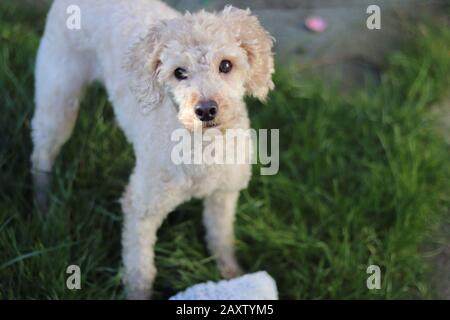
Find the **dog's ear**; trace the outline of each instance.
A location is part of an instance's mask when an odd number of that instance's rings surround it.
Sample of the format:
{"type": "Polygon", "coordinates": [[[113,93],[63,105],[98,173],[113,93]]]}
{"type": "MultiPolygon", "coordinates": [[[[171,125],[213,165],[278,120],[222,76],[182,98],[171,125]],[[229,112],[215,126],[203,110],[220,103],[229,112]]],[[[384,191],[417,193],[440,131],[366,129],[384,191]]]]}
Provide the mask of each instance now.
{"type": "Polygon", "coordinates": [[[234,33],[241,46],[247,53],[250,69],[246,83],[247,93],[257,98],[262,101],[266,99],[268,92],[274,88],[272,77],[274,70],[274,62],[272,50],[274,39],[262,26],[256,16],[251,15],[250,9],[244,10],[235,8],[231,6],[226,6],[221,14],[223,18],[234,33]]]}
{"type": "Polygon", "coordinates": [[[125,68],[130,78],[130,87],[140,105],[143,113],[147,113],[159,105],[163,99],[164,92],[157,79],[160,65],[160,55],[163,47],[161,41],[162,34],[165,24],[161,22],[150,27],[146,35],[138,40],[135,44],[131,46],[126,59],[125,68]]]}

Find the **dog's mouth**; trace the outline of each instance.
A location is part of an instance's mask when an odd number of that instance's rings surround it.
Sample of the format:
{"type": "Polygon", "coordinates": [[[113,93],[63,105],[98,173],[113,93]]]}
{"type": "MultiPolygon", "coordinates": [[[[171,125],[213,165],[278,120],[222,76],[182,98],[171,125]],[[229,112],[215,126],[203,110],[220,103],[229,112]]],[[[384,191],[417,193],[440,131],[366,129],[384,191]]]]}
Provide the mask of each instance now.
{"type": "Polygon", "coordinates": [[[202,127],[204,129],[214,128],[218,127],[218,124],[216,122],[212,121],[206,121],[208,122],[203,122],[202,127]]]}

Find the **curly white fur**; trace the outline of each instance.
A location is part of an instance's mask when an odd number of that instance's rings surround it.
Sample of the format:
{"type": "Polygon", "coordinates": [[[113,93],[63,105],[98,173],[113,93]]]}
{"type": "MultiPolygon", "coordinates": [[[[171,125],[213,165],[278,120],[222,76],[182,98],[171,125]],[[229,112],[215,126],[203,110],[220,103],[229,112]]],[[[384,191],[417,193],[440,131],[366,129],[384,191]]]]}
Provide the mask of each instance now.
{"type": "Polygon", "coordinates": [[[94,80],[99,80],[105,85],[119,125],[134,148],[136,165],[122,199],[122,206],[124,214],[123,244],[124,277],[128,298],[149,298],[156,271],[154,264],[154,247],[157,230],[169,212],[181,203],[193,197],[204,198],[204,221],[207,231],[208,248],[217,259],[220,270],[225,277],[234,277],[240,272],[233,251],[233,222],[239,191],[247,186],[251,174],[250,165],[174,165],[170,157],[174,143],[170,139],[170,133],[179,128],[192,130],[202,124],[193,111],[201,99],[214,99],[220,107],[215,123],[219,129],[239,128],[248,129],[249,122],[243,98],[247,93],[263,100],[273,85],[271,78],[273,71],[272,38],[249,11],[228,7],[218,13],[180,14],[160,1],[146,0],[56,0],[49,13],[45,30],[38,52],[36,67],[36,109],[32,123],[33,152],[32,159],[36,197],[39,204],[45,208],[50,172],[55,158],[73,130],[84,88],[94,80]],[[77,5],[81,10],[81,30],[71,30],[66,27],[67,9],[71,5],[77,5]],[[218,72],[218,65],[223,58],[233,62],[233,71],[226,75],[218,72]],[[172,75],[177,66],[188,70],[189,78],[180,82],[172,75]]]}

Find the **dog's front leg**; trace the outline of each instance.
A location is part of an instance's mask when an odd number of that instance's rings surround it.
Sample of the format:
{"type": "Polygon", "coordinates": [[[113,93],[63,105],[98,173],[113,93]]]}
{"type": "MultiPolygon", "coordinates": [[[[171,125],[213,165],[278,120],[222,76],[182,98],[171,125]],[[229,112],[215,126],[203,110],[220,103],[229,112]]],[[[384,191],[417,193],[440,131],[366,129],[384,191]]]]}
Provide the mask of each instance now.
{"type": "Polygon", "coordinates": [[[214,255],[217,261],[219,269],[223,277],[228,278],[232,278],[241,274],[241,270],[235,257],[234,248],[234,220],[237,201],[239,196],[239,192],[217,191],[205,199],[204,206],[203,220],[206,230],[206,239],[208,247],[212,255],[214,255]]]}
{"type": "Polygon", "coordinates": [[[174,187],[170,188],[170,196],[165,191],[167,186],[160,186],[161,193],[153,194],[153,197],[139,197],[134,195],[132,186],[130,184],[122,200],[122,206],[124,213],[124,221],[122,239],[124,270],[124,281],[127,297],[128,299],[137,300],[141,300],[150,298],[154,279],[156,275],[156,269],[154,263],[154,248],[157,238],[157,231],[160,226],[170,211],[171,211],[184,200],[174,187]]]}
{"type": "Polygon", "coordinates": [[[142,216],[127,213],[124,218],[123,235],[122,239],[123,245],[124,281],[127,298],[134,300],[141,300],[150,298],[153,282],[156,275],[156,269],[154,263],[154,247],[156,240],[156,233],[158,228],[166,215],[161,213],[142,216]]]}

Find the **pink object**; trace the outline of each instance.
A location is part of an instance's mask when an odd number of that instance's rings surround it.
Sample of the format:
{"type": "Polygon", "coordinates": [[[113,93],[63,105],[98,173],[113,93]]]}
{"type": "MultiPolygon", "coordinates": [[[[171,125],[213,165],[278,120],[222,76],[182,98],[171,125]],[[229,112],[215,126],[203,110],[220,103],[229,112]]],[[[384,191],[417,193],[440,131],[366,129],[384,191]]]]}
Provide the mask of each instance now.
{"type": "Polygon", "coordinates": [[[312,16],[307,18],[306,17],[305,24],[306,28],[311,31],[316,32],[322,32],[327,28],[328,24],[323,18],[316,16],[312,16]]]}

